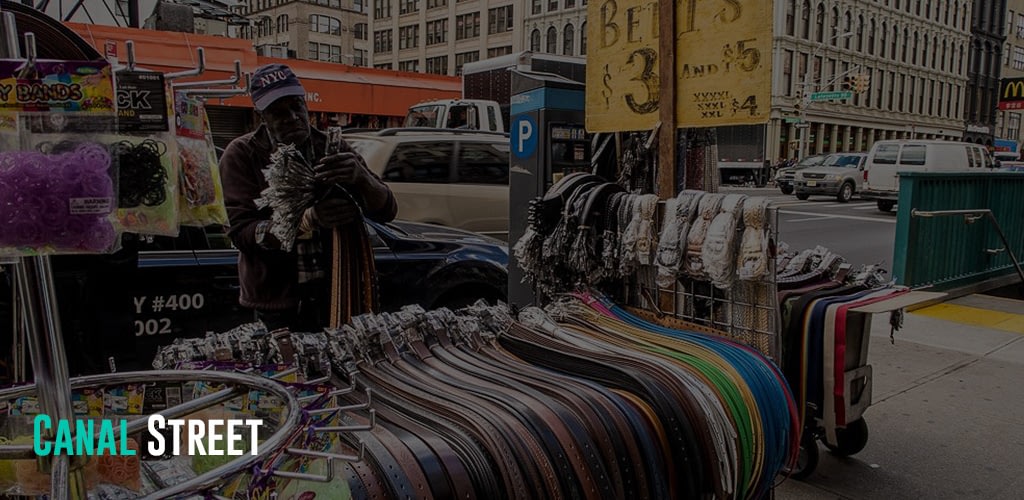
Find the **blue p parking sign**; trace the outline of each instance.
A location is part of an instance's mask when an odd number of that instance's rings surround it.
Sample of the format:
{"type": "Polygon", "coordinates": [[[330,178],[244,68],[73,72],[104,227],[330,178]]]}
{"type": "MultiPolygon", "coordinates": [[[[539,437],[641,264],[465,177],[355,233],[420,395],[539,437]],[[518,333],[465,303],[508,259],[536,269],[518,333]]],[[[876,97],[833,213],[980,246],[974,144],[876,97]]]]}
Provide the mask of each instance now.
{"type": "Polygon", "coordinates": [[[529,115],[521,115],[515,118],[511,134],[512,149],[515,156],[519,158],[527,158],[533,156],[535,152],[537,144],[538,130],[535,120],[529,115]]]}

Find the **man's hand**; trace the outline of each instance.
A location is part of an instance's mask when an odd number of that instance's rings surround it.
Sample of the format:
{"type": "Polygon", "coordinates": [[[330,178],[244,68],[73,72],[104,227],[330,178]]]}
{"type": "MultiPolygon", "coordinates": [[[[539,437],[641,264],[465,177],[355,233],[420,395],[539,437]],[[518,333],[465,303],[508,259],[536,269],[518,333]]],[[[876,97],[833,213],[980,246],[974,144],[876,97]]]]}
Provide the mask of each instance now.
{"type": "Polygon", "coordinates": [[[356,204],[347,197],[336,197],[327,198],[315,205],[314,210],[316,221],[321,227],[329,229],[355,222],[359,217],[359,210],[356,204]]]}
{"type": "Polygon", "coordinates": [[[361,158],[356,152],[342,152],[322,158],[314,168],[316,173],[316,180],[330,185],[337,184],[344,186],[355,186],[363,184],[370,176],[361,158]]]}

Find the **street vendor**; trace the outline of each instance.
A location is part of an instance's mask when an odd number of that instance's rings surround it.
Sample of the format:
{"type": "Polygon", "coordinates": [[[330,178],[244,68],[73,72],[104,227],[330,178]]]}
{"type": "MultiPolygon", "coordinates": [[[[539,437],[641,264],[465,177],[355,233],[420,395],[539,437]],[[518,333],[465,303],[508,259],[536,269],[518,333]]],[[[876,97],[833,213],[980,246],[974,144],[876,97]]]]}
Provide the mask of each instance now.
{"type": "MultiPolygon", "coordinates": [[[[228,235],[239,251],[240,305],[254,311],[257,318],[271,330],[286,328],[296,331],[318,331],[329,324],[331,266],[347,265],[347,262],[332,262],[330,233],[333,229],[363,223],[364,218],[383,223],[391,221],[398,211],[392,191],[367,167],[363,158],[344,142],[335,148],[340,153],[327,155],[327,134],[311,126],[303,86],[289,67],[282,64],[270,64],[258,68],[252,76],[249,90],[254,107],[262,122],[255,131],[234,139],[225,150],[220,161],[227,210],[230,221],[228,235]],[[271,162],[271,155],[279,145],[294,145],[314,168],[317,183],[344,185],[351,196],[336,192],[322,199],[303,213],[299,230],[300,236],[291,251],[285,251],[271,230],[271,208],[257,208],[256,201],[268,186],[263,171],[271,162]]],[[[341,255],[342,261],[352,256],[341,255]]]]}

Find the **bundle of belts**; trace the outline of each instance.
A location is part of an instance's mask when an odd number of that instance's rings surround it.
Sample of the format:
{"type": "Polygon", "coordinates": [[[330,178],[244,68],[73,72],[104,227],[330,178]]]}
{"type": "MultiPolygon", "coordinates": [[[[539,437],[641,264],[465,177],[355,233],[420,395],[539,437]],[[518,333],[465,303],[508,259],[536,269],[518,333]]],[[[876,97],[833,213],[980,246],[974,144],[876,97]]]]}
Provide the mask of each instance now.
{"type": "MultiPolygon", "coordinates": [[[[365,446],[366,460],[345,464],[343,474],[354,498],[500,498],[577,499],[634,498],[759,498],[767,495],[778,472],[794,458],[799,436],[795,404],[778,369],[756,351],[709,335],[663,328],[644,322],[605,300],[584,295],[561,300],[550,308],[551,315],[539,309],[526,309],[515,322],[504,308],[478,305],[455,312],[445,309],[427,312],[411,306],[399,312],[358,316],[341,329],[313,335],[323,339],[321,366],[328,365],[335,385],[364,387],[372,390],[376,427],[342,435],[346,451],[365,446]]],[[[368,401],[360,390],[339,396],[339,404],[357,405],[368,401]]],[[[367,419],[342,412],[341,425],[360,425],[367,419]]],[[[272,359],[258,359],[249,349],[247,361],[258,364],[272,359]]],[[[299,333],[291,344],[308,344],[299,333]]],[[[269,346],[254,352],[274,352],[269,346]]]]}
{"type": "MultiPolygon", "coordinates": [[[[819,246],[815,249],[781,257],[779,262],[781,269],[778,281],[778,296],[781,312],[783,331],[782,367],[797,400],[801,420],[820,419],[825,431],[825,442],[832,446],[838,446],[837,429],[847,426],[846,408],[850,395],[846,394],[845,372],[859,364],[859,356],[847,356],[847,318],[851,309],[881,301],[909,292],[907,288],[894,286],[883,278],[883,271],[873,266],[868,266],[855,273],[850,273],[842,258],[819,246]]],[[[898,328],[900,315],[894,315],[893,329],[898,328]]]]}

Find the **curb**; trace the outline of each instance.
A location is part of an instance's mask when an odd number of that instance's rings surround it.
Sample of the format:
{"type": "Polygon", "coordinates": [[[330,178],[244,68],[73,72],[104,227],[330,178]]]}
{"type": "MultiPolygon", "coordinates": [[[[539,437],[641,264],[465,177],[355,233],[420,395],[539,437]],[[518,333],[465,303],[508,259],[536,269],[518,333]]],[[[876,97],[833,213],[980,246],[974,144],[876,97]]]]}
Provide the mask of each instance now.
{"type": "Polygon", "coordinates": [[[946,294],[945,296],[924,301],[907,307],[905,311],[909,312],[945,302],[969,295],[981,293],[1020,283],[1020,278],[1015,273],[1000,277],[993,278],[976,283],[946,290],[932,290],[931,286],[927,286],[915,289],[922,291],[940,291],[946,294]]]}

